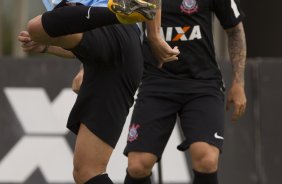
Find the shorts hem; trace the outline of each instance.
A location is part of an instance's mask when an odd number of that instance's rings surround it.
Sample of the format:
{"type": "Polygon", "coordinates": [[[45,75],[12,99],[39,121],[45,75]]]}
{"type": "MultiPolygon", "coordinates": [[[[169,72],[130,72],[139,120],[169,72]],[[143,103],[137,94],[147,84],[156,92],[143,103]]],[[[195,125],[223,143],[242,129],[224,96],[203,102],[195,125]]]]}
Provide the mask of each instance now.
{"type": "Polygon", "coordinates": [[[190,145],[197,142],[204,142],[213,146],[217,147],[219,150],[221,154],[223,150],[222,149],[222,145],[218,145],[220,144],[213,142],[215,141],[211,141],[207,139],[194,139],[196,140],[187,141],[187,143],[183,143],[177,146],[177,148],[179,151],[183,151],[183,152],[190,148],[190,145]],[[185,144],[185,146],[181,145],[184,144],[185,144]]]}
{"type": "Polygon", "coordinates": [[[162,157],[162,153],[157,153],[157,152],[150,149],[145,149],[132,147],[128,148],[128,146],[127,146],[124,151],[123,154],[127,157],[129,156],[127,155],[131,152],[139,152],[150,153],[156,156],[157,158],[157,162],[158,162],[160,161],[162,157]]]}
{"type": "Polygon", "coordinates": [[[115,144],[114,141],[110,141],[106,140],[103,136],[99,135],[89,124],[90,124],[89,121],[85,120],[82,120],[75,123],[70,124],[72,125],[67,125],[67,128],[72,132],[77,135],[79,131],[80,126],[81,124],[85,125],[88,129],[90,131],[96,136],[100,139],[105,143],[112,147],[114,149],[118,141],[118,139],[115,144]]]}

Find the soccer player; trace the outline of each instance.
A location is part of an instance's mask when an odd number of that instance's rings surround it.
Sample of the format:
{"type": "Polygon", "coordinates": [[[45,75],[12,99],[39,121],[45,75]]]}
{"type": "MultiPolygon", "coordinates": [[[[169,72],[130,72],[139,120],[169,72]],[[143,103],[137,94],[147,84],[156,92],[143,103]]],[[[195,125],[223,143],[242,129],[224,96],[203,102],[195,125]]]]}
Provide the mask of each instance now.
{"type": "MultiPolygon", "coordinates": [[[[194,171],[194,184],[217,184],[217,171],[219,155],[221,151],[224,138],[223,132],[224,122],[224,86],[221,73],[217,65],[215,57],[212,33],[212,14],[215,13],[228,36],[228,46],[233,72],[233,80],[227,96],[226,108],[228,111],[233,104],[234,110],[231,121],[235,122],[244,114],[246,107],[246,98],[244,88],[244,76],[246,53],[246,41],[242,21],[244,17],[237,0],[212,0],[203,2],[195,0],[188,0],[178,1],[164,0],[162,7],[162,32],[171,47],[178,45],[181,52],[178,62],[166,63],[161,69],[159,63],[163,57],[152,51],[158,48],[151,36],[145,39],[143,53],[145,60],[145,70],[137,101],[135,105],[128,136],[128,144],[124,152],[128,157],[129,162],[125,184],[149,184],[152,166],[161,159],[162,154],[176,121],[176,115],[180,117],[181,125],[185,139],[177,148],[182,151],[189,149],[194,171]]],[[[82,70],[74,81],[74,90],[78,90],[78,82],[82,74],[82,70]]]]}
{"type": "Polygon", "coordinates": [[[219,157],[224,139],[224,85],[222,81],[222,75],[216,61],[212,32],[213,18],[213,13],[217,16],[228,37],[228,48],[233,71],[232,85],[228,93],[226,106],[228,110],[232,104],[234,108],[231,121],[236,121],[244,114],[246,106],[246,98],[244,88],[244,72],[246,56],[246,43],[242,20],[244,16],[237,0],[163,0],[161,24],[164,38],[171,47],[178,46],[181,53],[177,62],[164,63],[162,68],[159,68],[160,57],[150,49],[157,47],[150,37],[144,39],[143,54],[145,62],[144,74],[142,80],[129,129],[127,145],[123,153],[128,156],[128,163],[127,174],[124,184],[151,184],[150,176],[152,168],[161,158],[176,121],[176,117],[179,116],[182,130],[185,138],[177,148],[181,151],[189,149],[194,173],[194,179],[193,184],[218,184],[217,174],[219,157]]]}
{"type": "MultiPolygon", "coordinates": [[[[77,135],[74,153],[74,168],[73,173],[76,184],[111,184],[113,183],[106,173],[106,169],[109,159],[121,133],[126,118],[129,110],[133,103],[133,97],[141,79],[143,71],[143,60],[139,35],[140,31],[136,24],[126,25],[118,24],[97,28],[84,33],[80,33],[63,36],[50,37],[45,31],[51,25],[45,24],[42,28],[41,19],[36,19],[40,21],[35,23],[34,27],[29,29],[33,34],[32,36],[29,31],[24,31],[19,34],[18,39],[22,44],[23,50],[27,52],[34,52],[49,53],[70,58],[76,57],[82,62],[84,70],[83,82],[79,91],[77,99],[70,114],[67,124],[68,128],[77,135]],[[33,28],[39,25],[39,29],[33,28]]],[[[166,59],[165,61],[176,60],[179,52],[177,48],[171,49],[164,40],[158,39],[159,50],[166,59]]],[[[159,38],[159,33],[154,21],[148,21],[148,35],[159,38]]],[[[74,5],[66,4],[61,7],[55,9],[66,9],[74,5]]],[[[61,26],[51,28],[56,34],[56,29],[60,30],[61,26]]],[[[71,23],[67,29],[77,26],[71,23]]],[[[58,13],[57,16],[66,16],[58,13]]],[[[79,7],[84,7],[80,4],[79,7]]]]}

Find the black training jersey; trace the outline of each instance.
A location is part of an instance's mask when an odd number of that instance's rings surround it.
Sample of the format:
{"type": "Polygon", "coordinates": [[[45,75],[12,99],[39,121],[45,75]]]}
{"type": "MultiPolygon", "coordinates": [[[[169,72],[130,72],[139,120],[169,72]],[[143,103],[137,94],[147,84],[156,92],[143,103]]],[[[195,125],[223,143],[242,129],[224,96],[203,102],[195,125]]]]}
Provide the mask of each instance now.
{"type": "Polygon", "coordinates": [[[212,32],[212,22],[213,14],[215,14],[220,22],[223,28],[226,29],[230,28],[238,24],[244,16],[237,0],[163,0],[162,5],[162,23],[161,34],[171,47],[178,46],[181,53],[177,62],[166,63],[161,70],[157,69],[157,62],[153,59],[146,39],[144,40],[144,44],[145,72],[155,75],[161,75],[166,77],[170,77],[184,79],[219,80],[221,80],[221,73],[216,62],[215,55],[212,32]]]}

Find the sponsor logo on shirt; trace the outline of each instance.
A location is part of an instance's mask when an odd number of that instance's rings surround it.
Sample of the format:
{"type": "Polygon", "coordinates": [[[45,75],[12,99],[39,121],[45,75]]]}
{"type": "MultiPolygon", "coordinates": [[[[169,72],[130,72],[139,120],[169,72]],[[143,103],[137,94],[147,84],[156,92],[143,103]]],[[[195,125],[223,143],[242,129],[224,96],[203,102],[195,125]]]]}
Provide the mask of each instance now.
{"type": "Polygon", "coordinates": [[[160,33],[164,40],[169,41],[187,41],[198,40],[202,39],[202,35],[200,26],[198,25],[194,26],[190,26],[176,27],[162,27],[161,29],[161,33],[160,33]]]}
{"type": "Polygon", "coordinates": [[[196,0],[183,0],[181,6],[180,4],[180,8],[182,12],[190,15],[191,14],[198,12],[198,5],[196,0]]]}
{"type": "MultiPolygon", "coordinates": [[[[201,27],[198,25],[194,25],[196,26],[187,26],[179,27],[181,26],[175,27],[161,27],[160,32],[161,35],[164,40],[169,42],[171,41],[175,42],[176,41],[189,41],[198,40],[202,39],[201,27]]],[[[147,29],[145,33],[147,36],[147,29]]]]}

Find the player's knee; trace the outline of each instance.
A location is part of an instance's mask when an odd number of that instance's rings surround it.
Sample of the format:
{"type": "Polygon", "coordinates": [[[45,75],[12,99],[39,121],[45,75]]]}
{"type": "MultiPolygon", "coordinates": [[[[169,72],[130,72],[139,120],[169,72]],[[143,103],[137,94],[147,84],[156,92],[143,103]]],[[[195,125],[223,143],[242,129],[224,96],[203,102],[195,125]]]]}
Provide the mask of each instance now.
{"type": "Polygon", "coordinates": [[[27,30],[29,33],[32,40],[36,42],[45,44],[50,42],[50,38],[46,33],[42,25],[41,18],[41,16],[37,16],[29,21],[27,25],[27,30]]]}
{"type": "Polygon", "coordinates": [[[207,173],[211,173],[217,171],[218,165],[218,156],[215,154],[210,153],[206,153],[199,157],[198,158],[193,160],[194,164],[194,169],[198,171],[199,172],[207,173]]]}
{"type": "Polygon", "coordinates": [[[78,183],[82,183],[83,179],[87,177],[87,175],[86,177],[88,171],[86,170],[88,169],[83,169],[85,168],[80,165],[76,164],[74,164],[73,173],[73,177],[77,184],[78,183]]]}
{"type": "Polygon", "coordinates": [[[92,168],[87,169],[86,167],[75,167],[74,165],[73,172],[73,177],[76,183],[84,183],[89,180],[88,179],[98,175],[102,173],[104,172],[99,171],[101,172],[95,172],[97,171],[90,169],[92,168]]]}
{"type": "Polygon", "coordinates": [[[30,36],[33,41],[38,41],[39,37],[39,33],[40,29],[39,28],[40,22],[39,17],[36,17],[32,19],[28,22],[27,27],[27,31],[29,32],[30,36]]]}
{"type": "Polygon", "coordinates": [[[217,171],[219,154],[219,149],[216,147],[207,143],[203,142],[196,142],[190,145],[190,152],[192,160],[193,167],[196,171],[206,173],[211,173],[217,171]]]}
{"type": "Polygon", "coordinates": [[[135,178],[142,178],[147,176],[151,174],[152,167],[153,167],[155,163],[155,159],[148,158],[141,155],[139,157],[137,156],[133,157],[129,157],[128,163],[128,167],[127,170],[130,175],[131,176],[135,178]]]}
{"type": "Polygon", "coordinates": [[[73,172],[73,176],[75,183],[81,183],[80,177],[81,179],[80,174],[80,172],[76,169],[74,167],[73,172]]]}
{"type": "Polygon", "coordinates": [[[147,167],[139,162],[135,162],[137,163],[133,163],[129,164],[127,170],[130,175],[131,176],[135,178],[142,178],[147,176],[150,175],[151,171],[151,168],[147,167]]]}
{"type": "Polygon", "coordinates": [[[106,166],[104,164],[98,165],[91,164],[89,161],[89,164],[85,164],[78,162],[74,161],[73,176],[73,177],[77,184],[78,183],[83,183],[88,180],[88,179],[101,174],[105,172],[106,168],[106,166]]]}

